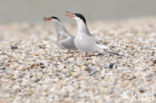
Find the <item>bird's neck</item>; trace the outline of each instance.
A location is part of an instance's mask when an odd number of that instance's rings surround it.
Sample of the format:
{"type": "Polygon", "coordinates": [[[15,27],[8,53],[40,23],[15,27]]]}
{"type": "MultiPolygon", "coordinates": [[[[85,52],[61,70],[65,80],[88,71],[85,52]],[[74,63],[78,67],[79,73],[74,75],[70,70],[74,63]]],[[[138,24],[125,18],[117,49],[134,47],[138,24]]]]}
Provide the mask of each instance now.
{"type": "Polygon", "coordinates": [[[57,21],[54,22],[54,23],[56,31],[56,33],[65,32],[67,32],[65,28],[64,27],[61,22],[57,21]]]}
{"type": "Polygon", "coordinates": [[[60,22],[56,21],[54,21],[54,25],[56,29],[56,30],[61,28],[63,26],[60,22]]]}
{"type": "Polygon", "coordinates": [[[89,34],[89,30],[87,24],[83,23],[85,22],[80,21],[78,22],[77,23],[78,27],[78,31],[77,34],[80,35],[85,34],[89,34]]]}

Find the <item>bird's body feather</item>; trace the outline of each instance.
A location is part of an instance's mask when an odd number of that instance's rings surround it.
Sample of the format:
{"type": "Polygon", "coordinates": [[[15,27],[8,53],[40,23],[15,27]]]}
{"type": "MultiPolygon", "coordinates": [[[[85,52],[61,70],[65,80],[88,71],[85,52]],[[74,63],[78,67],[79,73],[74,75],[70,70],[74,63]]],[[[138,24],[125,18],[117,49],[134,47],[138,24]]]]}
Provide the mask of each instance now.
{"type": "Polygon", "coordinates": [[[75,46],[74,41],[74,37],[68,37],[68,38],[61,40],[60,39],[60,44],[65,48],[70,48],[72,50],[76,50],[77,48],[75,46]]]}
{"type": "Polygon", "coordinates": [[[68,49],[75,50],[78,48],[75,47],[74,40],[74,36],[73,36],[70,34],[68,32],[64,26],[58,21],[55,21],[55,25],[57,36],[57,40],[59,41],[60,45],[61,45],[65,48],[68,49]]]}
{"type": "Polygon", "coordinates": [[[103,52],[102,46],[99,45],[97,40],[92,36],[90,35],[86,35],[85,33],[81,32],[81,34],[77,34],[77,36],[76,36],[74,41],[77,48],[81,50],[81,51],[88,52],[103,52]]]}
{"type": "Polygon", "coordinates": [[[93,37],[89,30],[87,26],[88,25],[84,23],[81,19],[78,18],[76,19],[78,27],[78,31],[74,41],[76,48],[80,49],[81,51],[88,52],[94,52],[92,53],[99,52],[99,53],[103,52],[103,50],[102,45],[101,47],[97,39],[93,37]]]}

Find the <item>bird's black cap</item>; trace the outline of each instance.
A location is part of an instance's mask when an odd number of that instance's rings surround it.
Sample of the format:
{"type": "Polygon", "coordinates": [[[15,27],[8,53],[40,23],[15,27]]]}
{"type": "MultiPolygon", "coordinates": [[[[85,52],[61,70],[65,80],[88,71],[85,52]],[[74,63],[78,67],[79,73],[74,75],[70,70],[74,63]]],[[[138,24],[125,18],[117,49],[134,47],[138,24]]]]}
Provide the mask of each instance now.
{"type": "Polygon", "coordinates": [[[57,19],[59,22],[60,20],[58,17],[54,16],[53,16],[49,18],[57,19]]]}
{"type": "Polygon", "coordinates": [[[86,25],[86,20],[84,16],[82,14],[78,13],[75,13],[73,14],[83,20],[86,25]]]}

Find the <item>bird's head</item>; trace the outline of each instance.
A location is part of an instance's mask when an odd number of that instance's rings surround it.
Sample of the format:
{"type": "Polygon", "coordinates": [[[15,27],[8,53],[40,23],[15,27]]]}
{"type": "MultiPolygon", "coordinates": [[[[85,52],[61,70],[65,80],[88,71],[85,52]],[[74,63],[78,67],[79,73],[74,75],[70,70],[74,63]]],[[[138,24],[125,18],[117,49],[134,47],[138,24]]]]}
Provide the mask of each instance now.
{"type": "Polygon", "coordinates": [[[58,17],[54,16],[50,17],[43,17],[44,21],[60,21],[60,19],[58,17]]]}
{"type": "Polygon", "coordinates": [[[84,22],[86,25],[86,20],[84,16],[82,14],[78,13],[74,13],[67,11],[66,12],[66,16],[70,17],[74,19],[78,22],[84,22]]]}

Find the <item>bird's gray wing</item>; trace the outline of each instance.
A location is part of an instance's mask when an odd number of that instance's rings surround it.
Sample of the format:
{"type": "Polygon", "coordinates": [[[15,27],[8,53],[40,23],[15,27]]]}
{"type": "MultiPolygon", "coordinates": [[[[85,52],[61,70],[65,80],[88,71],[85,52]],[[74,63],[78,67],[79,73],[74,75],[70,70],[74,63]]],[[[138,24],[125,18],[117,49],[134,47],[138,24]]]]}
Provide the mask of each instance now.
{"type": "Polygon", "coordinates": [[[76,48],[74,42],[74,37],[69,37],[65,39],[60,41],[60,43],[64,48],[69,49],[75,50],[76,48]]]}
{"type": "Polygon", "coordinates": [[[63,25],[59,25],[56,27],[57,37],[58,41],[63,40],[67,38],[72,36],[72,34],[71,36],[63,25]]]}
{"type": "Polygon", "coordinates": [[[57,31],[61,31],[59,32],[67,37],[70,37],[70,35],[66,28],[62,25],[59,25],[58,29],[60,29],[57,31]]]}

